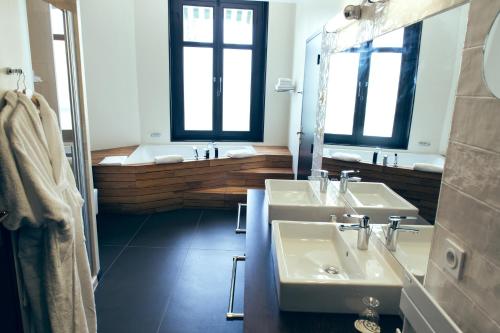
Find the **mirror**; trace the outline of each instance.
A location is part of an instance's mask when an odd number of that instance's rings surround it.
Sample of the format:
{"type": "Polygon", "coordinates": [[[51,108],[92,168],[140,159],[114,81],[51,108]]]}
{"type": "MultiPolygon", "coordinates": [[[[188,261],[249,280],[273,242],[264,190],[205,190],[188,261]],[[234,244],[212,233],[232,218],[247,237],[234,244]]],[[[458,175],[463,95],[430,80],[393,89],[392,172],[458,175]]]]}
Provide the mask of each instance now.
{"type": "Polygon", "coordinates": [[[353,184],[346,200],[356,213],[370,215],[375,234],[380,242],[386,246],[396,259],[419,279],[423,281],[430,251],[440,189],[451,125],[466,33],[469,5],[465,4],[411,25],[388,33],[360,45],[355,45],[341,52],[331,53],[329,60],[325,130],[325,144],[323,152],[323,168],[335,175],[341,170],[351,169],[358,170],[363,182],[385,183],[391,190],[363,191],[353,184]],[[393,226],[402,227],[396,231],[388,229],[388,215],[415,216],[416,220],[393,221],[393,226]],[[389,191],[393,191],[409,205],[398,205],[390,201],[397,197],[389,191]],[[378,214],[372,207],[386,208],[385,216],[378,214]]]}
{"type": "Polygon", "coordinates": [[[500,98],[500,12],[499,12],[490,30],[485,44],[484,51],[484,58],[483,65],[484,77],[487,84],[491,92],[498,98],[500,98]]]}

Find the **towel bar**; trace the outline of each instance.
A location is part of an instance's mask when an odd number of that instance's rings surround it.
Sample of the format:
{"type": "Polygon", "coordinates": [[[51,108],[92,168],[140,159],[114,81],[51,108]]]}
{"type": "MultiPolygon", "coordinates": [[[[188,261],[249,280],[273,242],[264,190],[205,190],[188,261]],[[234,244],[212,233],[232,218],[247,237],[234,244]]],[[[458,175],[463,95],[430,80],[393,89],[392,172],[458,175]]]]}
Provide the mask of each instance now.
{"type": "Polygon", "coordinates": [[[242,229],[240,226],[241,212],[241,207],[244,206],[246,207],[248,205],[245,203],[238,203],[238,210],[237,223],[235,231],[237,233],[235,234],[246,233],[246,229],[242,229]]]}
{"type": "Polygon", "coordinates": [[[246,257],[244,256],[233,256],[233,260],[232,273],[230,289],[230,296],[229,300],[228,311],[226,314],[226,319],[229,320],[243,320],[245,314],[241,313],[237,313],[233,312],[235,288],[236,280],[237,265],[238,261],[245,261],[246,257]]]}

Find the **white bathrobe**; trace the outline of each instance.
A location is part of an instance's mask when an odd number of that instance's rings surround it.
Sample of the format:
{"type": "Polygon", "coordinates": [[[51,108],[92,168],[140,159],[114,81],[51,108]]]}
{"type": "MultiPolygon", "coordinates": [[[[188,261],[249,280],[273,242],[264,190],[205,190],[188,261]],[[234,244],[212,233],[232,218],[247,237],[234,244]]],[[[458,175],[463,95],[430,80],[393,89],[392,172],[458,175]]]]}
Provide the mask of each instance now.
{"type": "Polygon", "coordinates": [[[0,207],[9,211],[9,217],[2,223],[11,230],[18,230],[18,256],[24,287],[27,292],[29,303],[29,312],[37,332],[69,333],[95,333],[96,329],[95,307],[89,266],[85,248],[81,207],[83,201],[77,189],[71,169],[66,159],[56,116],[42,96],[34,95],[40,104],[40,111],[25,95],[9,92],[5,97],[7,105],[0,114],[0,155],[8,154],[0,160],[3,181],[7,177],[12,177],[10,183],[23,190],[24,195],[16,193],[13,200],[8,198],[13,194],[10,187],[2,188],[0,192],[0,207]]]}

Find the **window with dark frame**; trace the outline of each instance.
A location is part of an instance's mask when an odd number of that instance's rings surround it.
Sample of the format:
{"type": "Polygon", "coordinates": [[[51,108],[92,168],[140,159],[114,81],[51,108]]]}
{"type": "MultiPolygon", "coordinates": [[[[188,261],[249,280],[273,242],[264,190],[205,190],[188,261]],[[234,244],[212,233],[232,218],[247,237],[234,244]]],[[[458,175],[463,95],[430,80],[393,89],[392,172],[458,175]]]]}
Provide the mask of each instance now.
{"type": "Polygon", "coordinates": [[[402,149],[407,149],[410,131],[416,85],[416,81],[422,24],[421,22],[395,31],[358,46],[339,53],[332,54],[330,58],[330,66],[324,142],[329,144],[367,146],[402,149]]]}
{"type": "Polygon", "coordinates": [[[206,140],[229,141],[263,141],[264,117],[268,6],[267,2],[220,0],[169,0],[171,111],[171,141],[206,140]]]}

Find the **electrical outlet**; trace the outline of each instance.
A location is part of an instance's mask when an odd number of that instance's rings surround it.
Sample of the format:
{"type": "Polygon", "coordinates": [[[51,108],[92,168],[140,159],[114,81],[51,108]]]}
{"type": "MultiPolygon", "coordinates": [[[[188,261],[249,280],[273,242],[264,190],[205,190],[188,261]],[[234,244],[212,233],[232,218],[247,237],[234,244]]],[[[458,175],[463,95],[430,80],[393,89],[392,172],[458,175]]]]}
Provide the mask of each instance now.
{"type": "Polygon", "coordinates": [[[459,246],[450,239],[446,239],[444,248],[445,250],[443,254],[444,257],[442,258],[444,269],[456,279],[461,280],[463,271],[465,258],[465,251],[459,246]]]}
{"type": "Polygon", "coordinates": [[[150,137],[153,138],[157,138],[161,137],[161,133],[159,132],[152,132],[154,133],[150,133],[150,137]]]}
{"type": "Polygon", "coordinates": [[[419,140],[418,145],[425,147],[429,147],[431,146],[431,142],[425,141],[420,141],[419,140]]]}

